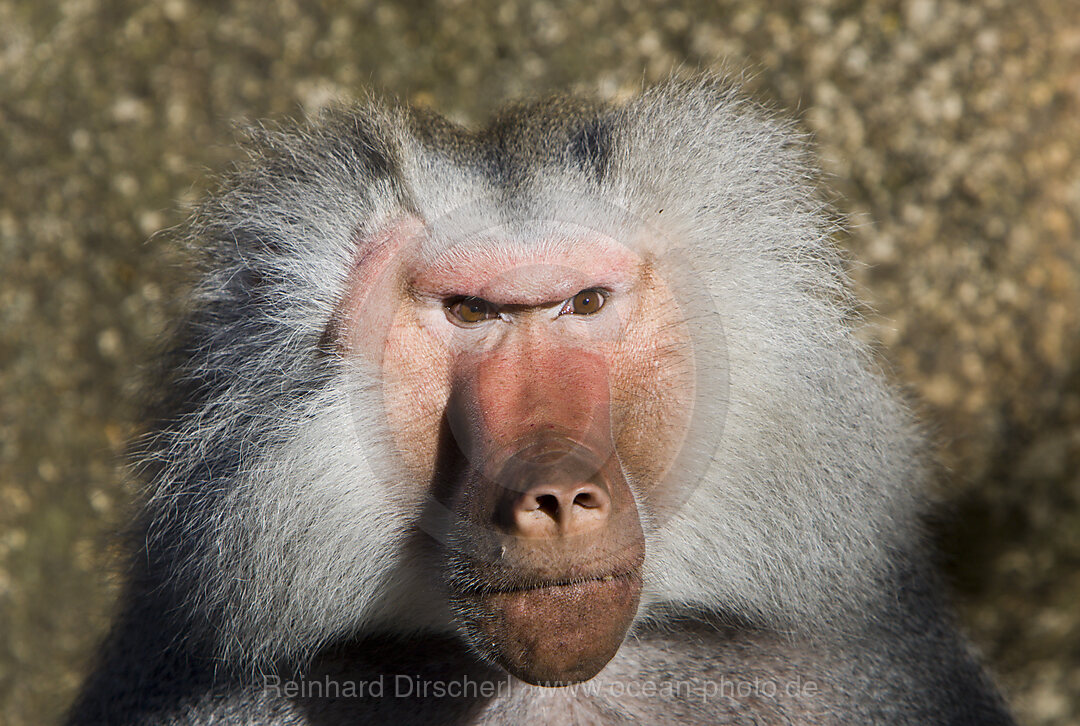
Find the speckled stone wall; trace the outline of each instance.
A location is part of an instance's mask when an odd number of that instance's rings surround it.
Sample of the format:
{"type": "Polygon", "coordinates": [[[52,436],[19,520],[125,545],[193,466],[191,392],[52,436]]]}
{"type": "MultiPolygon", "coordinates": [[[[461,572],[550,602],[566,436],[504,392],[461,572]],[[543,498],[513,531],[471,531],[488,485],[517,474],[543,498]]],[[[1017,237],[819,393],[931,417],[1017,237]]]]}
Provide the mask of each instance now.
{"type": "Polygon", "coordinates": [[[315,112],[331,99],[378,87],[467,121],[479,119],[502,99],[577,86],[616,98],[681,66],[743,71],[757,98],[796,114],[814,140],[837,205],[851,225],[839,243],[850,249],[873,337],[895,378],[906,382],[939,442],[948,474],[937,489],[945,512],[937,528],[965,626],[993,664],[1024,723],[1075,724],[1080,717],[1080,49],[1080,5],[1073,0],[976,0],[717,2],[439,0],[428,2],[159,1],[0,1],[0,722],[17,726],[53,722],[71,696],[115,594],[109,533],[122,521],[131,490],[117,464],[135,423],[137,380],[187,281],[184,259],[159,231],[182,220],[183,210],[235,156],[233,121],[315,112]]]}

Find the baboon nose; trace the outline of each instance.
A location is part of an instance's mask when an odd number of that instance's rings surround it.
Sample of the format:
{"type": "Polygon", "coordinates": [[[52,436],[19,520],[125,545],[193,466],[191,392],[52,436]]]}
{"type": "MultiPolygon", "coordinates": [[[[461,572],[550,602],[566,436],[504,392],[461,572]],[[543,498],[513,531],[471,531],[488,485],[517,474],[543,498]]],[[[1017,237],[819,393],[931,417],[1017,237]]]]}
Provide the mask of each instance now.
{"type": "Polygon", "coordinates": [[[547,436],[528,443],[519,449],[505,461],[494,478],[502,490],[501,501],[496,510],[496,520],[506,534],[524,537],[554,538],[598,532],[609,527],[615,507],[610,488],[611,475],[608,464],[595,450],[558,436],[547,436]]]}
{"type": "Polygon", "coordinates": [[[610,499],[602,487],[590,482],[545,483],[531,487],[516,500],[512,508],[511,519],[516,535],[529,537],[552,537],[586,533],[606,526],[611,507],[610,499]]]}

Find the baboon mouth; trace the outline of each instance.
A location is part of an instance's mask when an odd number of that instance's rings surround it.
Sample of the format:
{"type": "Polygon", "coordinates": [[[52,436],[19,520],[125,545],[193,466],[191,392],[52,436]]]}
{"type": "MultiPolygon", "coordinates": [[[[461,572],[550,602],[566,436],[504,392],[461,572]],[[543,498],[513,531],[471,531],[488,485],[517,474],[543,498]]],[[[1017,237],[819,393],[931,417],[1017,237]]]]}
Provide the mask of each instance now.
{"type": "Polygon", "coordinates": [[[525,593],[560,588],[573,588],[595,583],[615,586],[638,580],[640,576],[638,570],[628,570],[609,574],[542,581],[530,581],[513,584],[502,584],[494,586],[482,586],[465,590],[461,593],[467,597],[484,597],[505,594],[525,593]]]}
{"type": "Polygon", "coordinates": [[[523,583],[518,586],[482,589],[458,600],[459,614],[475,648],[517,677],[529,683],[549,686],[564,685],[589,679],[601,670],[618,650],[636,614],[641,592],[641,572],[634,570],[596,576],[523,583]]]}

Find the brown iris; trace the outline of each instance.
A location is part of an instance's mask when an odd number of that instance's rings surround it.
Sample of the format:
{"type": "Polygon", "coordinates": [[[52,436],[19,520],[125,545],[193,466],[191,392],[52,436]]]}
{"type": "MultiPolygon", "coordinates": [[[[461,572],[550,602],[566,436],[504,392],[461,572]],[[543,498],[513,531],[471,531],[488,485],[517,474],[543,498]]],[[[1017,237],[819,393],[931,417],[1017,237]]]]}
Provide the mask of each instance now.
{"type": "Polygon", "coordinates": [[[570,300],[568,312],[580,315],[587,315],[595,313],[603,306],[605,299],[603,293],[598,290],[585,290],[578,293],[570,300]]]}
{"type": "Polygon", "coordinates": [[[484,299],[473,297],[467,297],[455,302],[448,307],[448,313],[461,321],[467,323],[477,323],[497,317],[498,313],[494,305],[484,299]]]}

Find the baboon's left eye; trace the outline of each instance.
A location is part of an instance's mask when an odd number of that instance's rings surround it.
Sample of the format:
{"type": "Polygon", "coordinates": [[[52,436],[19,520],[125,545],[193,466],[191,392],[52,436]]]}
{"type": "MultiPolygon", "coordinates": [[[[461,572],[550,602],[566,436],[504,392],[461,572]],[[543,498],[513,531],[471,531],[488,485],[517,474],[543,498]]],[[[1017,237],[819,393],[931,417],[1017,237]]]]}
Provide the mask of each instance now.
{"type": "Polygon", "coordinates": [[[604,293],[598,290],[591,289],[579,292],[565,304],[563,309],[559,314],[566,314],[589,315],[597,312],[604,304],[606,299],[604,293]]]}

